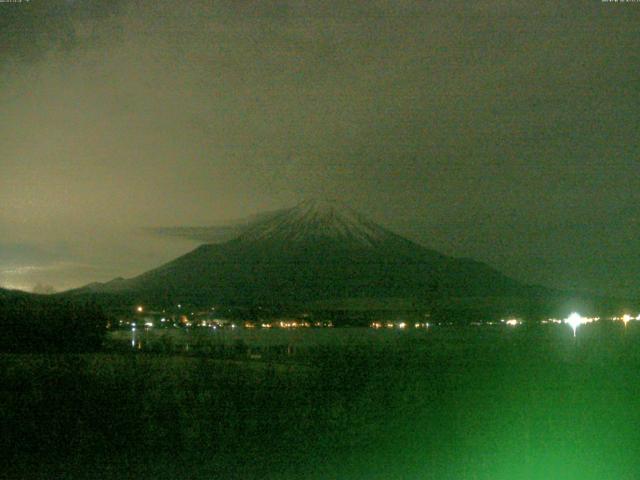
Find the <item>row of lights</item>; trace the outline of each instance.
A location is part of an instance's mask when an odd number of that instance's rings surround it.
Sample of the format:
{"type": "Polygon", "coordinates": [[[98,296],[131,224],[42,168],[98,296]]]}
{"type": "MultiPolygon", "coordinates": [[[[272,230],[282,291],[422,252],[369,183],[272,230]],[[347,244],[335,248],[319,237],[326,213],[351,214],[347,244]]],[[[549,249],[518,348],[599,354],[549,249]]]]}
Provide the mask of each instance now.
{"type": "MultiPolygon", "coordinates": [[[[575,337],[578,326],[600,320],[600,317],[582,317],[578,312],[573,312],[564,320],[553,319],[543,320],[542,324],[551,323],[564,323],[569,325],[572,329],[575,337]]],[[[370,326],[375,329],[388,328],[395,328],[404,329],[408,326],[406,322],[397,323],[391,322],[373,322],[370,326]]],[[[311,324],[305,321],[299,322],[294,321],[290,322],[279,322],[275,325],[281,328],[309,327],[311,324]]],[[[622,321],[625,326],[632,320],[640,320],[640,314],[635,317],[625,313],[622,317],[613,317],[612,320],[617,321],[622,321]]],[[[521,320],[512,318],[506,320],[504,319],[500,322],[510,326],[516,326],[522,324],[521,320]]],[[[428,328],[430,323],[418,323],[414,323],[414,328],[428,328]]],[[[274,324],[264,323],[260,325],[263,328],[271,328],[274,324]]],[[[141,314],[144,310],[144,306],[137,306],[136,311],[141,314]]],[[[150,322],[146,322],[145,326],[150,327],[154,325],[150,322]]],[[[245,327],[251,328],[256,325],[249,325],[245,324],[245,327]]],[[[182,306],[178,304],[178,309],[182,306]]],[[[135,323],[131,325],[135,328],[135,323]]],[[[313,325],[317,327],[322,325],[313,325]]]]}
{"type": "MultiPolygon", "coordinates": [[[[575,337],[578,326],[601,320],[600,317],[582,317],[579,313],[573,312],[565,320],[553,319],[542,320],[541,323],[545,324],[550,323],[554,323],[559,324],[564,323],[569,325],[572,329],[575,337]]],[[[389,322],[374,322],[369,326],[374,329],[393,328],[405,329],[408,325],[404,322],[397,323],[389,322]]],[[[626,314],[620,317],[613,317],[612,320],[617,321],[622,321],[625,326],[632,320],[636,320],[640,321],[640,314],[635,317],[626,314]]],[[[514,318],[502,319],[499,323],[514,327],[522,324],[524,321],[514,318]]],[[[428,323],[415,323],[414,328],[427,328],[431,325],[428,323]]],[[[494,325],[498,322],[488,322],[489,325],[494,325]]],[[[482,325],[479,323],[473,323],[476,325],[482,325]]]]}
{"type": "MultiPolygon", "coordinates": [[[[391,329],[395,328],[402,329],[406,329],[410,325],[405,322],[381,322],[377,321],[370,324],[370,327],[374,329],[379,329],[386,328],[391,329]]],[[[412,325],[415,329],[421,328],[427,328],[431,325],[428,323],[424,323],[418,322],[412,325]]]]}
{"type": "MultiPolygon", "coordinates": [[[[590,323],[595,322],[600,320],[600,317],[585,317],[576,312],[572,312],[565,320],[550,319],[542,323],[564,323],[568,325],[572,328],[574,336],[575,338],[578,327],[590,323]]],[[[616,321],[622,321],[626,327],[629,322],[633,320],[640,320],[640,314],[635,317],[625,313],[622,317],[612,317],[611,320],[616,321]]]]}

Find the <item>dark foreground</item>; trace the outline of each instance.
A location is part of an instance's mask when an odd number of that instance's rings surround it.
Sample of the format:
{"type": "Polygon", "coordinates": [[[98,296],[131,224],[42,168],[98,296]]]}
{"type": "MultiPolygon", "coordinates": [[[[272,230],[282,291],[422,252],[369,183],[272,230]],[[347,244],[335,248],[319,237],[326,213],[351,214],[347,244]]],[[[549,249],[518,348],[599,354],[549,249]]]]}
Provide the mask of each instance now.
{"type": "Polygon", "coordinates": [[[568,327],[476,329],[454,329],[408,334],[400,343],[363,346],[322,347],[307,353],[303,362],[278,363],[213,359],[209,357],[142,353],[62,354],[0,354],[0,407],[2,427],[0,477],[14,479],[386,479],[488,479],[495,480],[538,479],[636,479],[640,466],[640,326],[602,323],[582,327],[575,342],[568,327]]]}

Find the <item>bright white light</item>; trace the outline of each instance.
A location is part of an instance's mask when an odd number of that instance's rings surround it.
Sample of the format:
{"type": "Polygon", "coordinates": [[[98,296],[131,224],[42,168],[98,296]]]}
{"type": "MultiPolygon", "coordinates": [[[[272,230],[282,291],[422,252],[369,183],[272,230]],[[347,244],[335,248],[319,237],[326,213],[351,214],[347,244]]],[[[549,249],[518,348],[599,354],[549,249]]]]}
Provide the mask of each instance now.
{"type": "Polygon", "coordinates": [[[506,321],[506,324],[510,326],[517,326],[519,324],[518,320],[514,319],[510,319],[506,321]]]}
{"type": "Polygon", "coordinates": [[[628,314],[624,314],[622,317],[622,322],[623,320],[625,327],[627,324],[632,318],[629,314],[628,314]]]}
{"type": "Polygon", "coordinates": [[[404,329],[406,327],[406,323],[404,322],[400,322],[402,323],[399,323],[398,327],[401,329],[404,329]]]}
{"type": "Polygon", "coordinates": [[[142,306],[138,306],[136,309],[136,311],[140,313],[143,312],[143,308],[142,306]]]}
{"type": "Polygon", "coordinates": [[[581,325],[588,322],[588,321],[579,314],[575,312],[572,312],[566,320],[565,318],[565,323],[569,324],[573,330],[574,336],[575,338],[576,334],[577,328],[581,325]]]}

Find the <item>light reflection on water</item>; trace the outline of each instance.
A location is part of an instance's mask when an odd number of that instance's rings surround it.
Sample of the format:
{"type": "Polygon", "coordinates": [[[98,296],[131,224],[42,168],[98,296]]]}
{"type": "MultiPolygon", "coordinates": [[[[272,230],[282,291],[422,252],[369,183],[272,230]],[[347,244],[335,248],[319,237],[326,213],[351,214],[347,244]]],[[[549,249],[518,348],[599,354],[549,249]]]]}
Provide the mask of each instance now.
{"type": "Polygon", "coordinates": [[[142,341],[141,336],[136,329],[137,328],[132,328],[131,333],[131,341],[130,339],[131,348],[134,349],[142,350],[143,346],[143,342],[142,341]]]}
{"type": "MultiPolygon", "coordinates": [[[[241,329],[237,328],[221,329],[206,328],[190,329],[169,329],[134,328],[109,333],[109,342],[112,348],[122,348],[141,352],[200,354],[225,357],[234,356],[247,357],[257,359],[292,357],[310,349],[328,347],[359,347],[392,345],[400,339],[407,337],[407,333],[398,331],[376,332],[369,328],[327,329],[301,329],[297,330],[279,329],[241,329]]],[[[416,332],[416,337],[422,337],[426,332],[416,332]]]]}
{"type": "Polygon", "coordinates": [[[410,352],[429,351],[435,354],[440,351],[462,355],[467,351],[482,350],[489,351],[506,343],[517,345],[519,349],[534,345],[549,352],[554,352],[571,360],[580,350],[591,349],[618,351],[617,337],[591,325],[583,327],[576,342],[571,329],[564,325],[544,325],[532,334],[528,334],[527,330],[504,325],[478,327],[441,327],[428,329],[377,329],[364,327],[338,328],[261,329],[229,328],[224,329],[202,328],[179,329],[175,328],[139,328],[109,332],[108,343],[110,348],[131,350],[154,353],[183,353],[221,357],[278,358],[291,357],[327,348],[336,349],[406,349],[410,352]]]}
{"type": "Polygon", "coordinates": [[[138,350],[153,346],[157,347],[162,346],[173,351],[184,351],[201,350],[210,347],[230,347],[241,344],[251,345],[260,348],[270,348],[282,346],[290,353],[298,347],[343,346],[392,345],[407,337],[420,338],[429,334],[423,331],[418,331],[410,333],[399,331],[390,331],[380,332],[364,327],[363,328],[327,329],[301,329],[297,330],[283,329],[197,329],[190,330],[174,329],[133,329],[128,332],[121,331],[110,333],[111,341],[120,342],[126,339],[132,348],[138,350]]]}

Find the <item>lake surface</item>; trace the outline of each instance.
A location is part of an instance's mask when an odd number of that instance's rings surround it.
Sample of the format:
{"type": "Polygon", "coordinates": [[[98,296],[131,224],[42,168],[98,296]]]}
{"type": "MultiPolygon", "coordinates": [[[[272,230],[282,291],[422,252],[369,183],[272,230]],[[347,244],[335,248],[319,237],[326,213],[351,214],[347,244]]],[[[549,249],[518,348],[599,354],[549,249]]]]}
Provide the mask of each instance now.
{"type": "Polygon", "coordinates": [[[624,357],[628,358],[638,356],[636,344],[640,339],[640,322],[633,322],[626,326],[620,322],[602,321],[579,327],[576,337],[569,325],[559,324],[510,326],[506,325],[436,326],[421,329],[375,328],[227,328],[153,329],[119,330],[109,334],[107,344],[109,348],[125,351],[134,351],[212,355],[229,354],[235,349],[240,356],[293,358],[323,350],[372,352],[381,351],[404,352],[408,355],[428,354],[446,359],[458,358],[467,355],[482,355],[506,348],[534,352],[538,356],[564,361],[572,361],[578,356],[597,356],[603,359],[624,357]]]}

